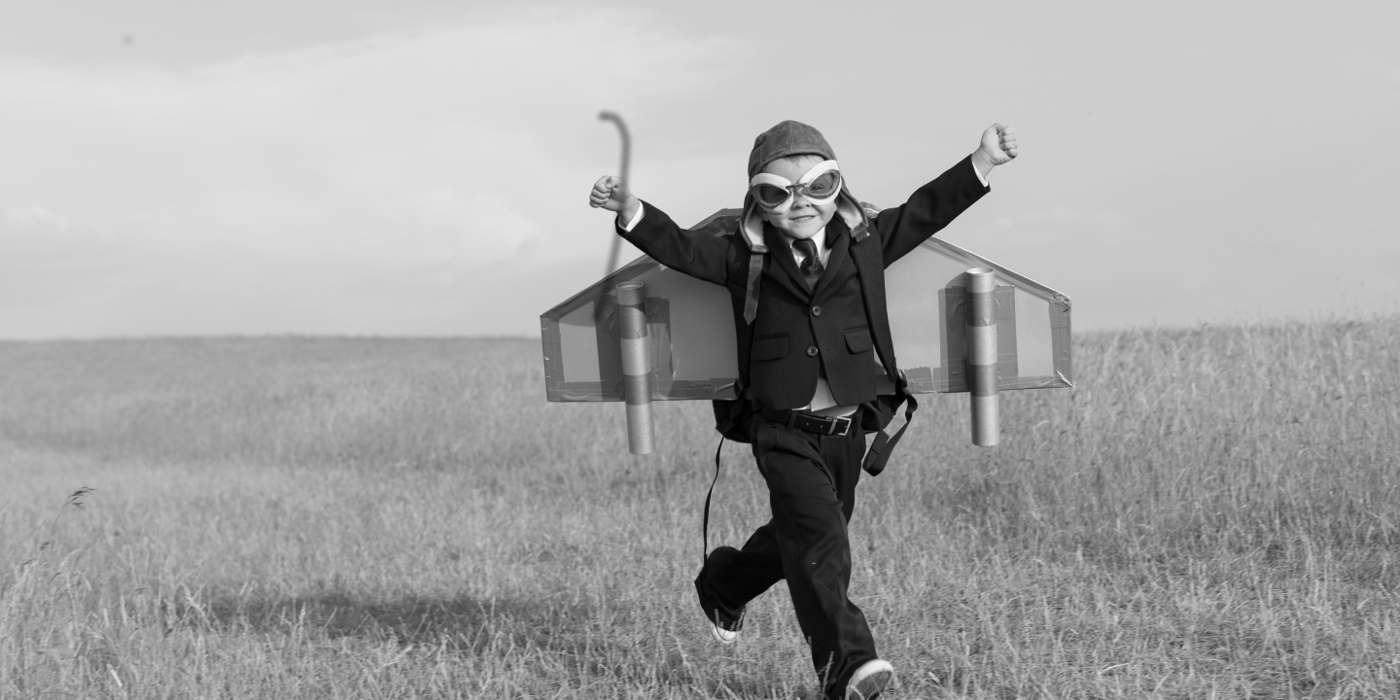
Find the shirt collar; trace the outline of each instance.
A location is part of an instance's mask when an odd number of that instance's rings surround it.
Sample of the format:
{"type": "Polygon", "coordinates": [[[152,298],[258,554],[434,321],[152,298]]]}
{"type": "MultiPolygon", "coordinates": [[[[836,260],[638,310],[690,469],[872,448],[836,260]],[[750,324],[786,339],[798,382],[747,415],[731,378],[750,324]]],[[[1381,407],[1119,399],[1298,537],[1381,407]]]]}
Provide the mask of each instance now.
{"type": "MultiPolygon", "coordinates": [[[[836,242],[841,235],[850,235],[850,229],[841,216],[837,215],[833,217],[826,227],[811,238],[817,247],[818,253],[822,258],[826,257],[828,252],[834,247],[836,242]]],[[[771,233],[778,238],[770,239],[770,244],[775,245],[778,240],[786,241],[791,250],[794,239],[788,236],[767,222],[763,222],[764,231],[771,229],[771,233]]]]}
{"type": "MultiPolygon", "coordinates": [[[[830,248],[830,232],[831,228],[829,225],[810,239],[815,245],[817,254],[819,260],[825,259],[830,248]]],[[[795,243],[797,239],[784,234],[783,238],[786,238],[790,248],[796,251],[795,243]]]]}

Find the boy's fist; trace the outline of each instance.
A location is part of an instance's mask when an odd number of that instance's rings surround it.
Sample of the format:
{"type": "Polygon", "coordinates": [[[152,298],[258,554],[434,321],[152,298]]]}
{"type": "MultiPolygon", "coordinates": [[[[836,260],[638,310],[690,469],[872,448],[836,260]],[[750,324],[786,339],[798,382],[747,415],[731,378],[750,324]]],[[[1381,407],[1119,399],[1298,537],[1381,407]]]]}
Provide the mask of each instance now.
{"type": "Polygon", "coordinates": [[[985,159],[986,163],[992,166],[1002,165],[1015,158],[1018,154],[1016,135],[1013,127],[994,124],[983,133],[978,151],[985,159]]]}
{"type": "Polygon", "coordinates": [[[606,176],[599,179],[594,185],[590,194],[589,202],[591,207],[602,208],[616,212],[621,212],[626,208],[631,194],[626,182],[621,177],[613,176],[606,176]]]}

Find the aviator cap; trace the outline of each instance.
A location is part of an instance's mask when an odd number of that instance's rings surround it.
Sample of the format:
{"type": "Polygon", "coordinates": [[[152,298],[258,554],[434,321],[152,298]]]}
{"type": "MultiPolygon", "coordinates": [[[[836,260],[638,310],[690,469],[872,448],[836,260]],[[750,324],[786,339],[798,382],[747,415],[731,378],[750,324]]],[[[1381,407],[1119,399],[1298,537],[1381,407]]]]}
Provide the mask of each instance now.
{"type": "Polygon", "coordinates": [[[836,160],[834,152],[820,132],[815,128],[793,120],[785,120],[756,137],[748,162],[748,175],[750,179],[772,161],[789,156],[809,154],[821,156],[825,160],[836,160]]]}

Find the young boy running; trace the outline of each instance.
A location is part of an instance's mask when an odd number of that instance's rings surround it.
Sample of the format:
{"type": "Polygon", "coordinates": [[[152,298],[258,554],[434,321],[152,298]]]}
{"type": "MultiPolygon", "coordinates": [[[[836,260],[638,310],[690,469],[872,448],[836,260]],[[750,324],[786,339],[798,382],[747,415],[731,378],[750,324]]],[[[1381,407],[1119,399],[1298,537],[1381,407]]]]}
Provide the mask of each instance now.
{"type": "Polygon", "coordinates": [[[729,288],[733,304],[742,396],[753,408],[746,429],[760,473],[769,488],[772,519],[754,532],[741,549],[721,546],[709,554],[695,584],[715,638],[730,644],[740,633],[746,604],[780,580],[786,580],[801,629],[809,641],[815,668],[828,700],[871,700],[893,680],[893,667],[878,657],[864,613],[847,597],[852,561],[847,529],[865,450],[864,432],[883,428],[891,411],[878,411],[877,390],[881,377],[899,383],[884,295],[883,270],[941,229],[986,192],[990,170],[1018,156],[1014,129],[996,124],[986,130],[975,152],[914,193],[903,206],[870,213],[852,196],[830,146],[816,128],[787,120],[758,135],[748,162],[749,187],[738,229],[730,235],[680,228],[661,210],[634,197],[621,177],[603,177],[591,188],[590,205],[617,212],[617,233],[663,265],[729,288]]]}

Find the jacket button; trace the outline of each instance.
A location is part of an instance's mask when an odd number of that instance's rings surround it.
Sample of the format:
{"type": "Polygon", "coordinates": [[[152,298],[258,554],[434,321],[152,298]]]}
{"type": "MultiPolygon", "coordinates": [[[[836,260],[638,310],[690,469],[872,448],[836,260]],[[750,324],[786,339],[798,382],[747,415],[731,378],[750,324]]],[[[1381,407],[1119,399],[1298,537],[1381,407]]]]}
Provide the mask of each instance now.
{"type": "Polygon", "coordinates": [[[813,357],[817,355],[819,351],[817,347],[813,346],[808,347],[806,353],[809,357],[813,357]]]}
{"type": "Polygon", "coordinates": [[[814,305],[811,310],[812,316],[819,316],[822,314],[822,310],[820,306],[814,305]]]}

